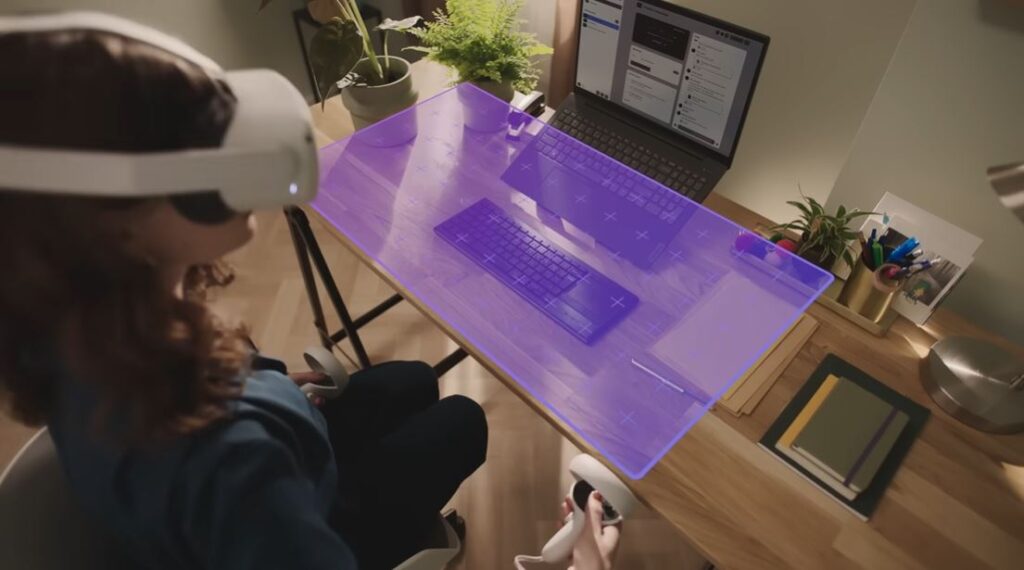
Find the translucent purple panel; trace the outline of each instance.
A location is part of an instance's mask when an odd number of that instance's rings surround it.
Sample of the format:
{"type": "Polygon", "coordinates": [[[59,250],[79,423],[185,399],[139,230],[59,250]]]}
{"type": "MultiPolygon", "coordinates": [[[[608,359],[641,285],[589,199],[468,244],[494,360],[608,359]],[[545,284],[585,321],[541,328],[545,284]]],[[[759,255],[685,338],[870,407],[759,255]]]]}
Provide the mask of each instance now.
{"type": "Polygon", "coordinates": [[[640,479],[831,282],[831,275],[753,235],[733,223],[543,123],[512,111],[508,105],[471,86],[461,85],[321,150],[321,190],[313,206],[324,218],[379,263],[388,274],[629,476],[640,479]]]}

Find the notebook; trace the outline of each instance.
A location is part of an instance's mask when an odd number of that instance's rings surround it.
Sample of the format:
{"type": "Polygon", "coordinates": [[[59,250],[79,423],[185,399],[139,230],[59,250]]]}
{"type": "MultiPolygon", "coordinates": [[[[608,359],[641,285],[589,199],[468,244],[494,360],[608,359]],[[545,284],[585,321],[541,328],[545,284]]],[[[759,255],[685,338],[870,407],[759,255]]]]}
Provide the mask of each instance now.
{"type": "MultiPolygon", "coordinates": [[[[880,502],[889,484],[930,416],[929,410],[878,381],[833,354],[828,354],[760,440],[758,445],[809,482],[815,485],[862,520],[867,520],[880,502]],[[895,435],[895,440],[889,453],[880,458],[870,454],[860,469],[866,469],[869,461],[878,461],[879,465],[874,475],[859,493],[850,489],[856,495],[852,499],[840,492],[828,483],[835,478],[821,470],[816,473],[782,451],[776,446],[831,375],[836,378],[832,392],[838,387],[841,379],[855,384],[906,415],[906,423],[895,435]]],[[[818,413],[830,391],[817,405],[818,413]]],[[[794,442],[798,434],[791,433],[794,442]]],[[[807,423],[811,420],[805,416],[807,423]]]]}
{"type": "Polygon", "coordinates": [[[840,380],[831,374],[818,389],[808,403],[800,412],[776,443],[775,448],[808,471],[845,498],[852,501],[856,496],[856,492],[846,487],[837,479],[812,462],[808,460],[792,448],[793,441],[805,428],[809,422],[835,388],[840,380]]]}
{"type": "Polygon", "coordinates": [[[859,493],[869,482],[881,461],[876,459],[879,453],[884,458],[907,421],[906,414],[849,380],[839,379],[817,411],[792,442],[791,449],[845,486],[859,493]]]}

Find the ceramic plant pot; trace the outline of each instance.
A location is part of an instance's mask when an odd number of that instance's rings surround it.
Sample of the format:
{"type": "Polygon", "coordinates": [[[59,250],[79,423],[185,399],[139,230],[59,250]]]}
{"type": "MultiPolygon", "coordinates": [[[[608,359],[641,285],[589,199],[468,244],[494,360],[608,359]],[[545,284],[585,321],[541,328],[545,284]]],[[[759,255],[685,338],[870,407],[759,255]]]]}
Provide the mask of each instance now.
{"type": "Polygon", "coordinates": [[[515,92],[510,82],[499,83],[491,81],[484,82],[469,82],[458,87],[458,94],[464,110],[463,116],[465,126],[473,131],[491,132],[506,128],[508,124],[509,104],[513,99],[515,92]]]}
{"type": "MultiPolygon", "coordinates": [[[[390,75],[394,80],[386,84],[373,86],[363,85],[350,85],[341,90],[342,102],[352,115],[354,126],[358,130],[373,124],[414,105],[418,99],[418,93],[413,85],[409,62],[399,57],[389,55],[390,75]]],[[[370,61],[365,58],[358,62],[354,70],[365,77],[370,71],[370,61]]],[[[379,56],[382,63],[384,58],[379,56]]]]}

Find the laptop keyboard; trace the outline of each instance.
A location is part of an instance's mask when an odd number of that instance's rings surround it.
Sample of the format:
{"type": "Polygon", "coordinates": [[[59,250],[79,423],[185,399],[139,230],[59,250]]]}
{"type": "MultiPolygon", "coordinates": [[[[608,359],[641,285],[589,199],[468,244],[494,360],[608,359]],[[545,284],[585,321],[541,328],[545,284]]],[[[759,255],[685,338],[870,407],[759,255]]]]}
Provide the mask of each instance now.
{"type": "Polygon", "coordinates": [[[569,168],[593,181],[595,187],[617,195],[655,219],[672,225],[682,214],[689,204],[677,193],[667,191],[655,182],[632,169],[617,163],[589,150],[579,150],[579,143],[552,130],[544,130],[536,142],[536,148],[539,153],[564,166],[569,168]]]}
{"type": "Polygon", "coordinates": [[[651,149],[600,125],[586,119],[572,109],[560,109],[551,124],[565,133],[640,172],[666,186],[696,201],[701,201],[707,193],[708,180],[702,172],[694,170],[687,165],[670,160],[651,149]]]}

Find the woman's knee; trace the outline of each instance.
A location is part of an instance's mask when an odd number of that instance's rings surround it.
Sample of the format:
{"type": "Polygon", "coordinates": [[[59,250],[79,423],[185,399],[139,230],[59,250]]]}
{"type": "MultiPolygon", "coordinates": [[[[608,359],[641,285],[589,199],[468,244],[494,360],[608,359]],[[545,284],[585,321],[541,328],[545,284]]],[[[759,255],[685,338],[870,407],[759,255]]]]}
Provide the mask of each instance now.
{"type": "Polygon", "coordinates": [[[439,397],[438,377],[431,366],[421,361],[390,361],[368,369],[368,382],[382,382],[387,385],[386,391],[393,397],[408,401],[415,402],[414,409],[421,409],[438,401],[439,397]]]}
{"type": "Polygon", "coordinates": [[[470,471],[474,470],[485,462],[488,442],[488,427],[485,413],[482,407],[475,401],[465,396],[459,395],[452,395],[441,400],[438,405],[444,408],[444,415],[455,423],[455,436],[460,443],[465,457],[467,458],[470,471]]]}

